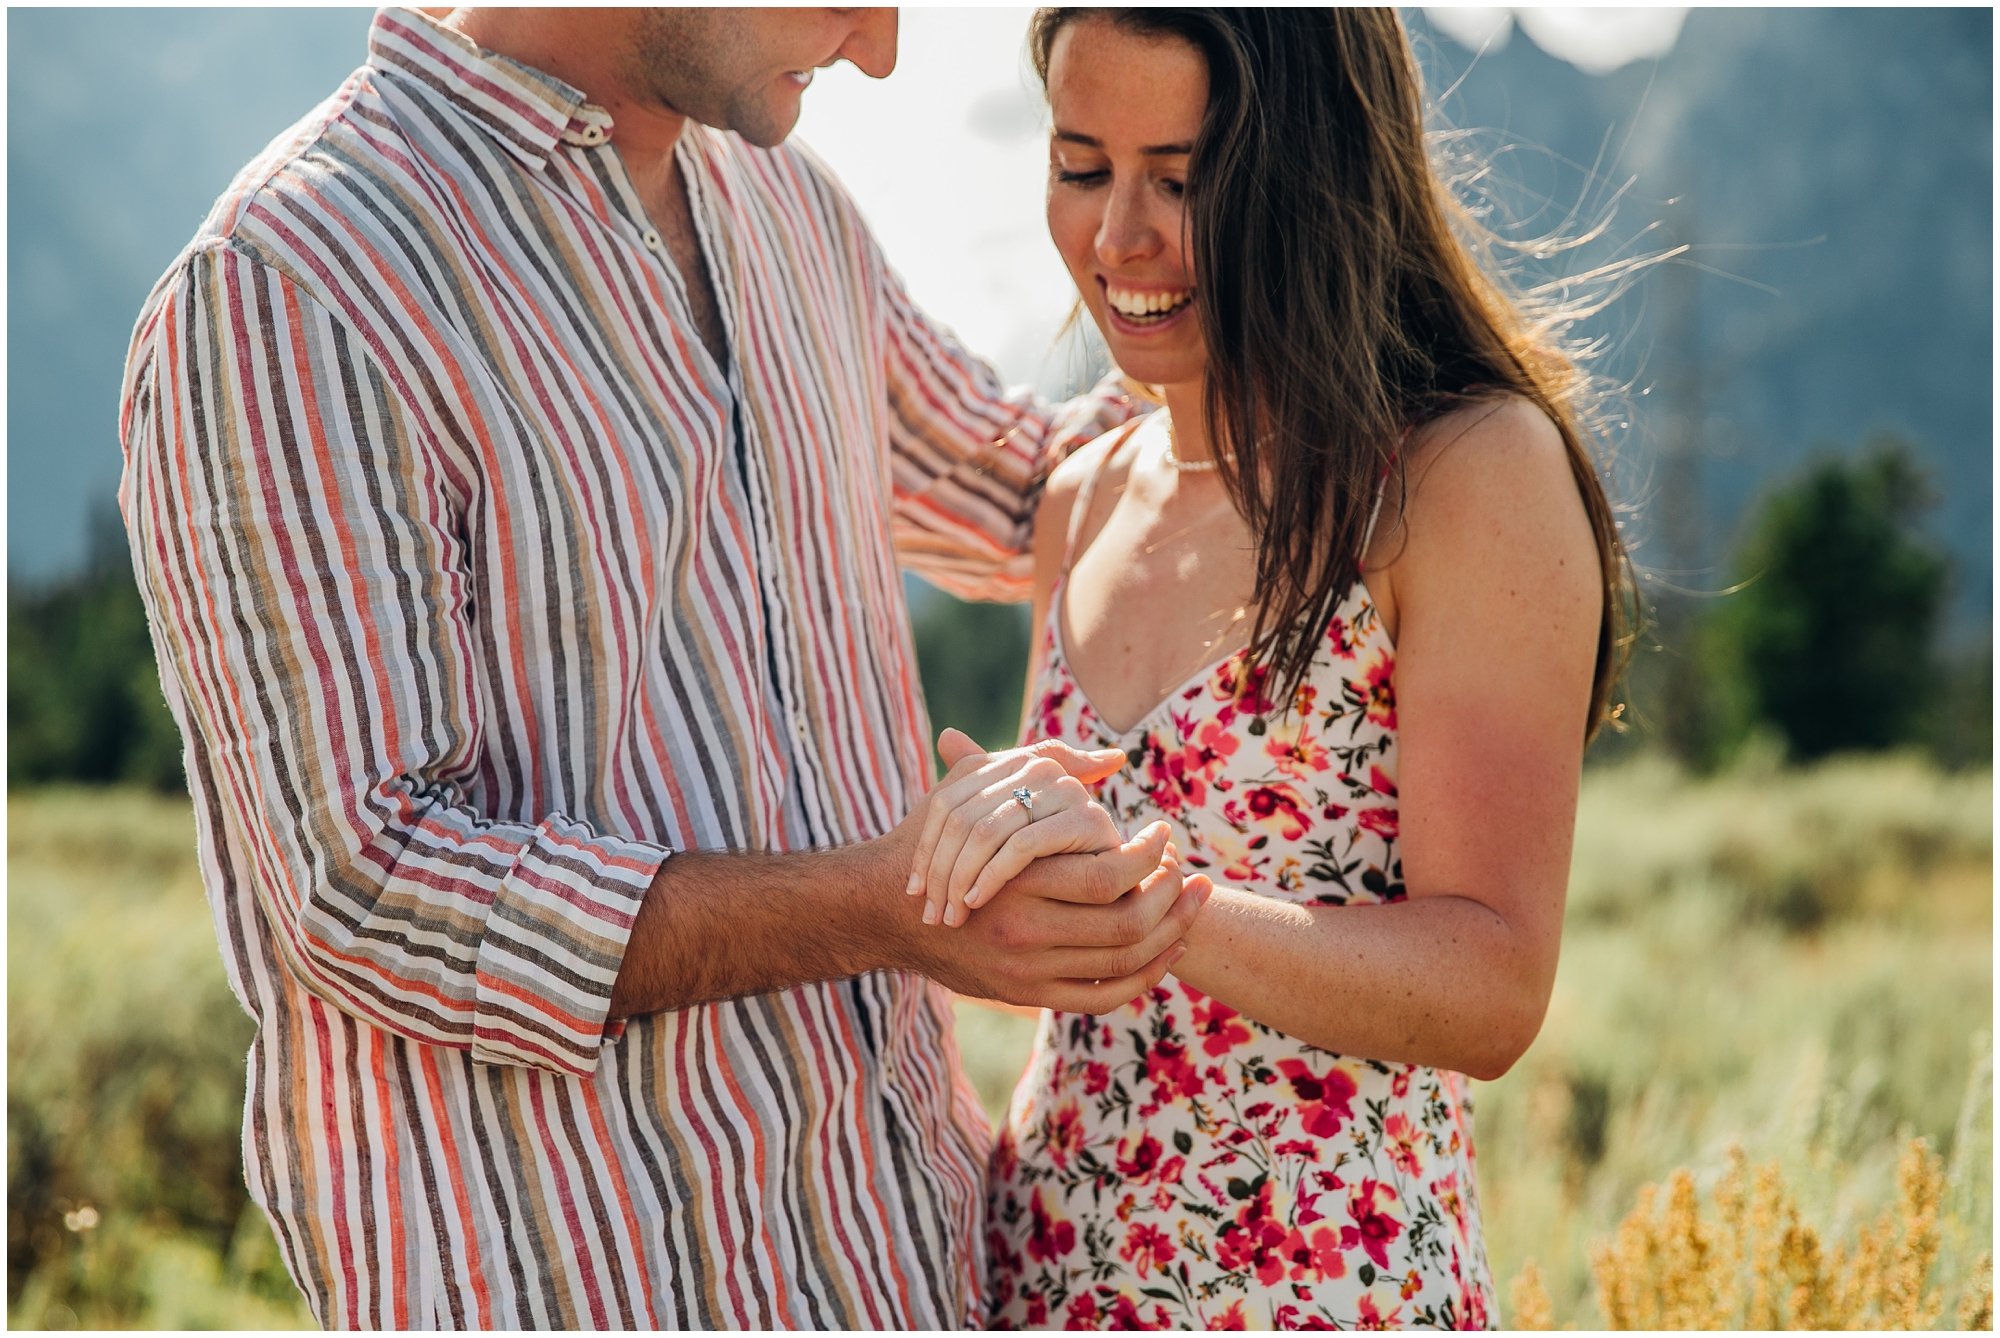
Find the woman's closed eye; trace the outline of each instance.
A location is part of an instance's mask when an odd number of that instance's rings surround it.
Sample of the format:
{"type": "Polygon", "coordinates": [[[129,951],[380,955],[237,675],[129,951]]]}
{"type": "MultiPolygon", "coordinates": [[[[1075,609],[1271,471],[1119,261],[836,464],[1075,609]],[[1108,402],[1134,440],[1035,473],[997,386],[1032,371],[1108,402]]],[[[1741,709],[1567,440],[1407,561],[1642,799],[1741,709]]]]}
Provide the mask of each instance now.
{"type": "MultiPolygon", "coordinates": [[[[1110,173],[1105,168],[1086,171],[1075,171],[1052,165],[1051,171],[1054,180],[1060,184],[1089,187],[1101,184],[1109,178],[1110,173]]],[[[1179,198],[1184,195],[1185,183],[1178,180],[1162,178],[1156,183],[1161,190],[1173,198],[1179,198]]]]}

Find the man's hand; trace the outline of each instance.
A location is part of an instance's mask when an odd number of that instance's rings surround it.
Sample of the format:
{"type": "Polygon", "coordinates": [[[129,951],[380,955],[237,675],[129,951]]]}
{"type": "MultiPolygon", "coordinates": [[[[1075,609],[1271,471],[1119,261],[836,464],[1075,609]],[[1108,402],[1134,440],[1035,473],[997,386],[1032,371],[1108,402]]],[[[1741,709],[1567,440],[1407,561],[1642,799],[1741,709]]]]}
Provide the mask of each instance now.
{"type": "MultiPolygon", "coordinates": [[[[963,994],[1016,1004],[1097,1013],[1113,1010],[1157,984],[1182,948],[1180,943],[1212,890],[1205,876],[1184,877],[1162,822],[1121,843],[1112,828],[1099,850],[1037,858],[993,893],[967,924],[951,930],[922,921],[923,901],[895,893],[907,885],[935,792],[894,830],[878,839],[832,850],[792,853],[686,851],[666,860],[641,905],[610,1001],[614,1019],[674,1009],[886,968],[918,971],[963,994]]],[[[1121,753],[1088,753],[1047,741],[1018,752],[1076,777],[1106,775],[1123,762],[1121,753]]],[[[984,763],[972,741],[947,730],[944,747],[971,775],[984,763]]]]}
{"type": "Polygon", "coordinates": [[[1054,855],[1034,861],[962,927],[951,930],[921,924],[910,914],[912,966],[960,994],[1069,1012],[1099,1014],[1115,1010],[1154,987],[1186,949],[1181,942],[1213,890],[1206,875],[1184,876],[1164,821],[1150,826],[1119,847],[1093,854],[1054,855]]]}
{"type": "Polygon", "coordinates": [[[940,755],[952,769],[911,816],[879,843],[886,858],[911,871],[908,890],[924,891],[936,870],[954,895],[940,926],[939,901],[908,901],[899,922],[905,963],[960,993],[1005,1002],[1094,1014],[1116,1009],[1156,984],[1184,949],[1180,942],[1213,889],[1205,875],[1185,876],[1162,821],[1121,842],[1115,826],[1084,788],[1126,763],[1115,748],[1088,753],[1056,740],[989,755],[959,731],[946,730],[939,740],[940,755]],[[1007,795],[1023,784],[1035,795],[1033,818],[1007,795]],[[1004,820],[985,824],[978,817],[999,810],[1004,820]],[[965,906],[985,907],[968,919],[965,906]]]}

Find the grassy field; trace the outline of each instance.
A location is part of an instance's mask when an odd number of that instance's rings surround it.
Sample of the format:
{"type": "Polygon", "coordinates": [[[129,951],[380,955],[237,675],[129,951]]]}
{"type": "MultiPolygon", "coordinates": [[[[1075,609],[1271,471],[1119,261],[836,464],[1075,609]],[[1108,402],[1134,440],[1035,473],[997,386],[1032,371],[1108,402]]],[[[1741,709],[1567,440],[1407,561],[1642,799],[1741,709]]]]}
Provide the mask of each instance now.
{"type": "MultiPolygon", "coordinates": [[[[1869,758],[1792,772],[1755,764],[1701,783],[1645,760],[1589,773],[1581,812],[1561,973],[1543,1036],[1510,1075],[1476,1090],[1480,1193],[1502,1297],[1532,1258],[1556,1326],[1603,1325],[1591,1269],[1592,1248],[1611,1243],[1646,1187],[1682,1170],[1705,1199],[1723,1185],[1736,1147],[1754,1164],[1775,1163],[1803,1218],[1831,1249],[1897,1202],[1897,1161],[1919,1136],[1942,1160],[1927,1286],[1945,1302],[1933,1322],[1950,1327],[1991,1238],[1992,790],[1990,773],[1945,774],[1908,758],[1869,758]]],[[[126,792],[44,791],[9,796],[9,1323],[23,1327],[278,1327],[306,1322],[262,1222],[243,1196],[236,1145],[247,1022],[227,994],[193,862],[186,805],[126,792]]],[[[961,1010],[961,1049],[990,1109],[999,1110],[1020,1069],[1032,1022],[968,1006],[961,1010]]]]}

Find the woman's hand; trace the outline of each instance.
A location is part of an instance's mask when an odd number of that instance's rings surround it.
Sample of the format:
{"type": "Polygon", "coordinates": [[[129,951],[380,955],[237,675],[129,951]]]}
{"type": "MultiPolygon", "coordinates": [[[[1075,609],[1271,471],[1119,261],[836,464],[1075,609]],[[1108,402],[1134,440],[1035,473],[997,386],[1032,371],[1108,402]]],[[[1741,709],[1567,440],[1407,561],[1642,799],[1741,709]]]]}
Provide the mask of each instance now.
{"type": "Polygon", "coordinates": [[[1124,840],[1107,812],[1090,798],[1087,785],[1114,773],[1128,761],[1121,750],[1082,751],[1053,740],[989,754],[959,730],[947,729],[939,736],[939,754],[951,769],[929,797],[907,891],[926,898],[924,922],[956,926],[1039,857],[1116,849],[1124,840]]]}

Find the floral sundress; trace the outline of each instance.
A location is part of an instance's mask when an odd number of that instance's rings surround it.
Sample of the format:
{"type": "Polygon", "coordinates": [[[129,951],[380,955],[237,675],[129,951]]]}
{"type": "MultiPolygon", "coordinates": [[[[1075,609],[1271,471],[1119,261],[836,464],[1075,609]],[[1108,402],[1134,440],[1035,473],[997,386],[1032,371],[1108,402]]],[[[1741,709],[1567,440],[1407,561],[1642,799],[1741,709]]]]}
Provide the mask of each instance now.
{"type": "MultiPolygon", "coordinates": [[[[1477,1206],[1467,1078],[1447,1070],[1342,1057],[1254,1022],[1169,975],[1147,995],[1106,1017],[1047,1012],[998,1140],[989,1173],[988,1261],[990,1318],[1000,1328],[1487,1328],[1497,1316],[1477,1206]]],[[[1395,652],[1361,581],[1340,604],[1287,715],[1266,696],[1260,670],[1239,698],[1242,652],[1197,675],[1122,735],[1106,728],[1070,672],[1060,633],[1067,552],[1044,628],[1031,735],[1126,749],[1133,762],[1096,793],[1127,833],[1164,817],[1186,862],[1228,885],[1299,905],[1393,903],[1404,896],[1397,846],[1395,652]]],[[[1075,522],[1088,510],[1091,480],[1076,503],[1075,522]]]]}

